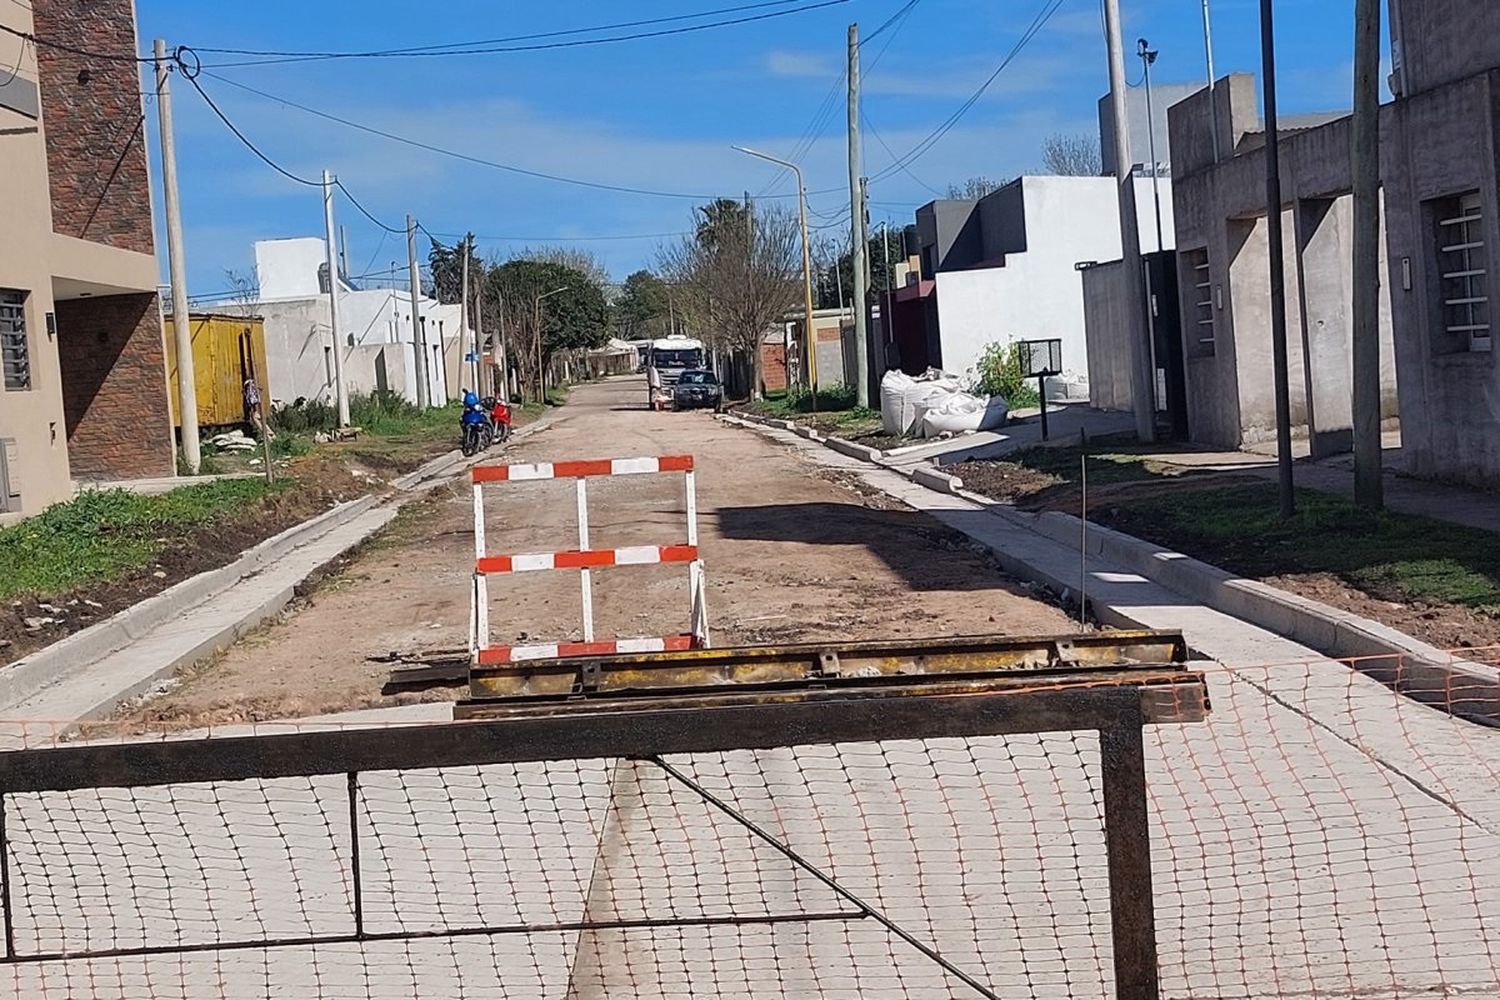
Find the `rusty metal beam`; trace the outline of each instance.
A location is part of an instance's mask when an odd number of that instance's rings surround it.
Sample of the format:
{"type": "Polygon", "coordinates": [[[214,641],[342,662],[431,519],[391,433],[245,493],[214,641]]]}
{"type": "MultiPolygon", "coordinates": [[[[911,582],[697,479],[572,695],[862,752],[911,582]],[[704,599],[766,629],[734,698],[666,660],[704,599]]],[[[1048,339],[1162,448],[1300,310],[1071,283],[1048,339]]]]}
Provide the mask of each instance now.
{"type": "Polygon", "coordinates": [[[622,708],[583,701],[564,711],[548,704],[500,708],[501,717],[483,721],[209,739],[204,738],[72,746],[0,753],[0,794],[240,780],[541,761],[633,757],[883,740],[978,736],[1112,728],[1125,712],[1140,716],[1149,697],[1156,723],[1198,721],[1207,713],[1207,690],[1202,674],[1180,670],[1104,671],[1058,678],[1004,677],[897,685],[877,681],[863,688],[716,696],[706,703],[669,699],[622,708]]]}

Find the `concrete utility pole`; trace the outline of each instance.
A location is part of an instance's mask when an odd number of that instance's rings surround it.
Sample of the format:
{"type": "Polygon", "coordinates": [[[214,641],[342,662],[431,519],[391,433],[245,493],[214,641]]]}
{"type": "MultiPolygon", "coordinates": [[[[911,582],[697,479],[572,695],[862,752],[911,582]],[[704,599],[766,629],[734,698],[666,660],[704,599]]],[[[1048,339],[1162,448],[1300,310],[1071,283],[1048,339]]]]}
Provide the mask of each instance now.
{"type": "MultiPolygon", "coordinates": [[[[468,363],[467,356],[470,352],[473,336],[470,326],[471,313],[469,307],[470,290],[469,285],[469,239],[466,234],[459,246],[462,254],[461,271],[461,303],[459,349],[461,353],[459,371],[462,380],[464,368],[468,363]]],[[[471,383],[476,394],[478,394],[478,386],[471,383]]]]}
{"type": "Polygon", "coordinates": [[[337,247],[335,241],[333,178],[328,170],[323,171],[323,190],[326,244],[326,263],[329,281],[329,297],[333,347],[332,352],[339,428],[346,427],[350,424],[349,406],[343,372],[343,344],[341,338],[338,294],[339,272],[337,265],[337,247]]]}
{"type": "Polygon", "coordinates": [[[1369,510],[1383,507],[1379,302],[1380,139],[1379,132],[1379,84],[1381,17],[1379,0],[1356,0],[1356,16],[1353,151],[1354,258],[1353,262],[1352,401],[1356,504],[1369,510]]]}
{"type": "Polygon", "coordinates": [[[1209,83],[1214,155],[1216,164],[1222,159],[1219,114],[1216,97],[1216,82],[1212,35],[1212,24],[1210,6],[1210,0],[1202,0],[1202,12],[1207,74],[1209,83]]]}
{"type": "Polygon", "coordinates": [[[407,220],[407,240],[411,314],[413,326],[412,340],[414,349],[414,377],[416,381],[417,406],[424,409],[431,405],[427,373],[426,354],[420,310],[421,289],[420,274],[416,253],[416,219],[408,213],[407,220]]]}
{"type": "Polygon", "coordinates": [[[1267,222],[1274,394],[1277,429],[1279,498],[1282,517],[1295,515],[1295,502],[1290,415],[1289,372],[1282,211],[1282,192],[1279,173],[1279,122],[1277,108],[1273,0],[1261,0],[1261,21],[1267,177],[1267,222]]]}
{"type": "Polygon", "coordinates": [[[1130,149],[1127,92],[1119,0],[1104,0],[1112,111],[1114,122],[1114,140],[1123,264],[1127,282],[1129,307],[1127,317],[1132,366],[1132,393],[1137,437],[1142,444],[1155,442],[1155,384],[1148,318],[1145,275],[1140,250],[1139,228],[1134,195],[1133,162],[1130,149]]]}
{"type": "MultiPolygon", "coordinates": [[[[860,68],[858,23],[848,26],[848,149],[853,267],[856,374],[856,398],[859,406],[869,407],[869,373],[867,311],[868,288],[867,280],[868,228],[864,199],[859,128],[860,102],[860,68]]],[[[809,325],[811,329],[811,316],[809,312],[809,325]]]]}
{"type": "Polygon", "coordinates": [[[155,39],[154,48],[164,193],[174,334],[178,376],[178,404],[181,446],[188,473],[196,476],[201,466],[201,450],[197,408],[195,366],[192,352],[191,329],[186,278],[185,252],[178,186],[170,84],[169,79],[171,70],[164,39],[155,39]]]}

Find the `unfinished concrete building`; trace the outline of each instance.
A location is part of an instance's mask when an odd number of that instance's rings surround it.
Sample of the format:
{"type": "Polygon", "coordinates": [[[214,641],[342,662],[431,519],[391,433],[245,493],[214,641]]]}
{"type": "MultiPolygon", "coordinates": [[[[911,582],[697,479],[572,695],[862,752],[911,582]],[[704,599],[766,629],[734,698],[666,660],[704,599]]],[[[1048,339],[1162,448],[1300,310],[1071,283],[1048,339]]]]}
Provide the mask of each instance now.
{"type": "MultiPolygon", "coordinates": [[[[1400,417],[1403,468],[1417,475],[1490,486],[1500,484],[1500,377],[1492,348],[1489,307],[1495,275],[1486,250],[1500,243],[1500,6],[1488,0],[1428,0],[1420,4],[1391,1],[1394,100],[1382,109],[1383,252],[1381,303],[1383,417],[1400,417]]],[[[1263,131],[1253,77],[1234,75],[1170,109],[1182,322],[1191,438],[1229,447],[1274,437],[1263,131]],[[1217,101],[1220,132],[1215,143],[1211,99],[1217,101]]],[[[1351,119],[1347,115],[1282,122],[1282,172],[1293,421],[1318,456],[1349,449],[1351,432],[1352,236],[1351,119]]]]}

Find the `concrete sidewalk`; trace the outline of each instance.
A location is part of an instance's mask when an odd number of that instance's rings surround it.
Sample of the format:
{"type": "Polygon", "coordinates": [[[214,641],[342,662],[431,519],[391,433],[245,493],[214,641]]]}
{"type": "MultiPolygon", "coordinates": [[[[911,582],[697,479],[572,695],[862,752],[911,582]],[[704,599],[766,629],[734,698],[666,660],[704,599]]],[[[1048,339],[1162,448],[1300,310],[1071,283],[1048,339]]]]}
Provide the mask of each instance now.
{"type": "MultiPolygon", "coordinates": [[[[885,464],[903,469],[929,463],[945,466],[971,460],[998,459],[1017,451],[1044,443],[1039,417],[1028,417],[1025,421],[1000,428],[899,449],[886,457],[885,464]]],[[[1048,442],[1076,441],[1082,432],[1093,438],[1129,432],[1135,428],[1131,414],[1091,409],[1080,404],[1048,410],[1048,442]]]]}

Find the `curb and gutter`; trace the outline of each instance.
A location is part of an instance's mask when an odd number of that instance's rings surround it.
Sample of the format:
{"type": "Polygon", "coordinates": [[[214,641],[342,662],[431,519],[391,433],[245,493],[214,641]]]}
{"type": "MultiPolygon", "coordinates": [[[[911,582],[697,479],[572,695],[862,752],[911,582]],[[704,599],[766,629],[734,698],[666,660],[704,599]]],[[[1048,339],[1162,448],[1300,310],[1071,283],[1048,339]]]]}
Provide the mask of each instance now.
{"type": "MultiPolygon", "coordinates": [[[[821,443],[837,452],[903,476],[932,491],[961,498],[1010,523],[1077,550],[1084,538],[1086,554],[1134,573],[1206,607],[1267,630],[1331,658],[1350,661],[1351,666],[1403,695],[1468,721],[1500,727],[1500,668],[1457,657],[1374,620],[1243,577],[1161,546],[1062,512],[1031,514],[964,489],[962,481],[931,464],[903,469],[878,456],[863,455],[874,450],[832,438],[821,443]]],[[[1066,583],[1001,552],[1001,563],[1009,573],[1055,588],[1066,583]]],[[[780,426],[787,423],[735,415],[726,419],[744,426],[780,426]]]]}
{"type": "MultiPolygon", "coordinates": [[[[75,688],[77,697],[65,699],[78,708],[61,721],[106,718],[122,703],[234,641],[284,610],[302,587],[387,525],[403,506],[430,488],[452,480],[484,457],[465,458],[458,450],[434,458],[413,472],[392,480],[388,491],[345,502],[257,544],[226,566],[206,571],[0,669],[0,715],[41,699],[49,701],[69,688],[75,688]],[[169,657],[117,678],[101,677],[100,663],[159,631],[180,622],[196,610],[242,584],[266,582],[293,555],[306,552],[324,542],[328,551],[318,553],[314,561],[250,599],[250,606],[175,645],[169,657]]],[[[550,415],[515,430],[509,441],[515,442],[542,430],[553,421],[550,415]]]]}

